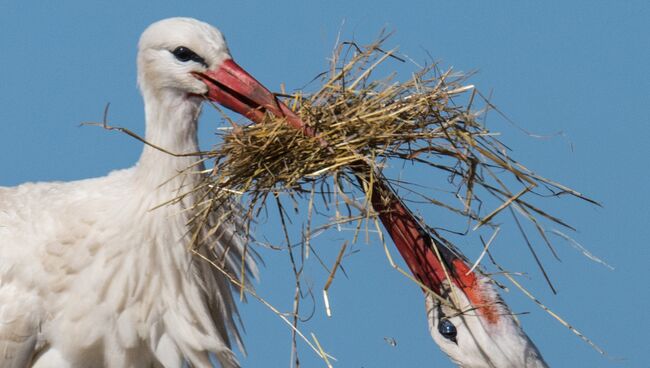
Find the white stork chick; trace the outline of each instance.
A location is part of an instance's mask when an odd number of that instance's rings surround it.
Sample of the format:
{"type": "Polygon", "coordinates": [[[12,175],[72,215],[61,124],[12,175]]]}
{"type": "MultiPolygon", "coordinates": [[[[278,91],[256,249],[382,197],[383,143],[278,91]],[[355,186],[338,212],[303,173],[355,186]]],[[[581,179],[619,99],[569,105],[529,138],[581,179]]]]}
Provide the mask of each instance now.
{"type": "MultiPolygon", "coordinates": [[[[104,177],[72,182],[30,183],[11,188],[0,188],[0,366],[4,368],[42,367],[181,367],[186,360],[192,367],[210,367],[209,355],[213,353],[223,367],[239,367],[230,347],[230,340],[240,343],[236,322],[237,310],[229,283],[223,274],[188,252],[189,235],[186,223],[191,215],[192,197],[180,202],[158,207],[193,186],[201,178],[196,174],[177,175],[196,161],[197,157],[175,157],[146,145],[137,164],[131,168],[113,172],[104,177]]],[[[209,25],[189,18],[171,18],[154,23],[141,35],[138,57],[138,80],[144,101],[146,117],[146,140],[170,152],[189,153],[198,151],[197,123],[203,99],[210,99],[249,116],[264,113],[253,109],[266,106],[278,108],[273,96],[233,62],[221,32],[209,25]]],[[[235,276],[240,269],[245,242],[235,219],[212,238],[207,256],[222,261],[227,271],[235,276]]],[[[256,273],[255,263],[246,256],[244,269],[256,273]]]]}

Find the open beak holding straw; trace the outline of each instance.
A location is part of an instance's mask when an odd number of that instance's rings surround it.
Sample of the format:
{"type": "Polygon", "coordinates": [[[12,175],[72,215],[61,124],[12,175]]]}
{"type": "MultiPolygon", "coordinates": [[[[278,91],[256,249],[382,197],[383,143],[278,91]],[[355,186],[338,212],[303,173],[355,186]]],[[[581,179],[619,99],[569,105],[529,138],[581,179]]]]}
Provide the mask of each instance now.
{"type": "Polygon", "coordinates": [[[209,89],[206,95],[208,99],[216,102],[229,109],[242,115],[256,123],[263,123],[267,111],[279,117],[286,118],[287,123],[295,128],[304,130],[307,135],[313,135],[313,131],[306,126],[295,113],[279,100],[266,88],[231,59],[225,61],[215,70],[211,70],[201,73],[194,73],[197,77],[205,82],[209,89]]]}

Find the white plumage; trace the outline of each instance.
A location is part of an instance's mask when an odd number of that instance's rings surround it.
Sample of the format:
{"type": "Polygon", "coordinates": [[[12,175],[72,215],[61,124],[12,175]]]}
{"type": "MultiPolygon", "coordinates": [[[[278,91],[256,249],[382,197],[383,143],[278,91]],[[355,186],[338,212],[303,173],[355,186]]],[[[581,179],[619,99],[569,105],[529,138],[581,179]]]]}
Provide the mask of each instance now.
{"type": "MultiPolygon", "coordinates": [[[[105,177],[72,182],[30,183],[11,188],[0,188],[0,366],[4,368],[42,367],[181,367],[185,359],[194,367],[209,367],[209,353],[214,353],[223,367],[237,367],[238,363],[230,349],[230,339],[240,342],[235,321],[237,312],[229,283],[221,273],[188,252],[187,220],[191,214],[192,196],[171,205],[158,206],[192,187],[200,178],[195,174],[178,174],[196,161],[196,157],[174,157],[146,145],[138,162],[133,168],[113,172],[105,177]]],[[[198,151],[196,124],[204,94],[208,93],[208,86],[192,74],[216,68],[230,56],[221,34],[211,26],[191,19],[175,18],[155,23],[144,32],[139,44],[138,77],[146,112],[146,140],[171,152],[186,153],[198,151]],[[203,58],[198,62],[173,53],[181,45],[203,58]]],[[[238,274],[245,239],[239,236],[235,218],[230,225],[223,225],[221,233],[214,236],[205,255],[214,258],[224,256],[227,272],[238,274]]],[[[254,263],[247,257],[246,270],[255,273],[254,263]]]]}

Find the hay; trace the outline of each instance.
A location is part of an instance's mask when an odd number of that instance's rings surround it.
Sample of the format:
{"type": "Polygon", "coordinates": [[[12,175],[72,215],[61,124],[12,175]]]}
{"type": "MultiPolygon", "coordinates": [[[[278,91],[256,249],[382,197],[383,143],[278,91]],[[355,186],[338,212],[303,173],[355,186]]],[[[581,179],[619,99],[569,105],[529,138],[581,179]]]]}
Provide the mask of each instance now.
{"type": "Polygon", "coordinates": [[[507,148],[497,139],[498,135],[488,130],[481,121],[484,111],[473,111],[472,105],[479,95],[472,85],[467,85],[465,76],[449,70],[441,73],[436,64],[423,67],[404,82],[395,81],[393,76],[375,81],[372,74],[387,60],[404,61],[393,51],[384,51],[381,47],[384,38],[368,46],[361,47],[353,43],[342,43],[335,51],[329,71],[320,76],[322,86],[314,93],[297,92],[285,101],[317,135],[310,136],[287,125],[284,120],[267,114],[267,123],[236,127],[221,132],[223,142],[205,154],[205,160],[214,162],[200,189],[210,191],[201,204],[203,212],[233,201],[242,202],[248,220],[253,220],[271,194],[285,193],[291,196],[314,193],[313,187],[319,188],[324,206],[333,203],[331,184],[345,202],[358,210],[358,214],[349,217],[351,221],[374,213],[368,201],[355,201],[349,195],[360,182],[374,180],[385,164],[403,161],[420,164],[450,176],[451,190],[464,200],[463,206],[454,206],[434,198],[426,197],[427,202],[454,212],[476,223],[474,229],[489,223],[502,211],[514,203],[529,220],[536,224],[538,216],[569,228],[562,220],[543,211],[528,201],[524,195],[540,187],[545,188],[552,195],[567,194],[588,200],[582,194],[537,175],[510,157],[507,148]],[[476,187],[483,188],[483,192],[499,199],[502,204],[488,214],[482,215],[473,204],[484,200],[477,192],[476,187]],[[464,106],[455,102],[460,99],[467,101],[464,106]],[[519,188],[512,188],[508,183],[516,183],[519,188]]]}

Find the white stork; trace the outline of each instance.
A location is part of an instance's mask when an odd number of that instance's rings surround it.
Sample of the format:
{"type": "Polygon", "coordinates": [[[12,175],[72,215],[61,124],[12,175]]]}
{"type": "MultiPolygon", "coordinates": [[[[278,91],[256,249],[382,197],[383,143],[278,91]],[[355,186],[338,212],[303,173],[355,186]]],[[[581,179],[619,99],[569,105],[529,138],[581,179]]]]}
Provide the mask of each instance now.
{"type": "MultiPolygon", "coordinates": [[[[184,361],[195,367],[210,367],[209,354],[214,354],[223,368],[240,366],[230,348],[231,339],[240,344],[236,322],[237,312],[229,283],[220,272],[189,254],[186,247],[189,240],[186,225],[193,198],[158,207],[197,182],[199,175],[177,175],[195,162],[196,158],[172,156],[146,145],[136,166],[111,173],[105,177],[65,183],[30,183],[11,188],[0,188],[0,366],[4,368],[44,367],[182,367],[184,361]]],[[[233,62],[220,31],[206,24],[189,18],[171,18],[154,23],[141,35],[138,57],[138,81],[145,102],[147,141],[174,153],[198,152],[196,126],[203,99],[210,99],[259,122],[266,111],[286,117],[289,124],[312,134],[293,113],[254,79],[233,62]]],[[[546,367],[538,351],[515,321],[489,282],[474,272],[466,276],[467,264],[440,244],[429,242],[399,201],[372,201],[412,271],[428,288],[460,303],[453,308],[428,295],[427,306],[432,336],[453,361],[463,367],[546,367]],[[441,257],[431,255],[436,246],[441,257]]],[[[219,232],[205,256],[223,259],[227,271],[235,275],[240,269],[245,239],[238,233],[237,218],[219,232]]],[[[255,274],[255,263],[248,256],[243,269],[255,274]]]]}
{"type": "MultiPolygon", "coordinates": [[[[187,250],[189,239],[187,224],[192,198],[174,204],[158,207],[194,185],[200,178],[196,175],[178,175],[196,161],[196,157],[175,157],[146,145],[137,164],[132,168],[113,172],[104,177],[72,182],[30,183],[11,188],[0,188],[0,366],[4,368],[45,367],[181,367],[185,359],[192,367],[210,367],[209,354],[213,352],[223,367],[239,367],[230,347],[231,338],[240,343],[236,322],[237,311],[228,282],[220,272],[192,256],[187,250]]],[[[254,89],[265,90],[233,62],[221,33],[213,27],[192,19],[176,18],[160,21],[150,26],[140,38],[138,58],[138,80],[145,104],[147,141],[174,153],[190,153],[199,151],[196,130],[202,102],[206,97],[236,109],[239,101],[259,100],[254,89]]],[[[236,221],[229,227],[225,226],[215,239],[209,257],[226,257],[225,268],[232,274],[238,273],[245,239],[238,235],[236,221]]],[[[247,258],[246,269],[255,273],[255,263],[247,258]]]]}

